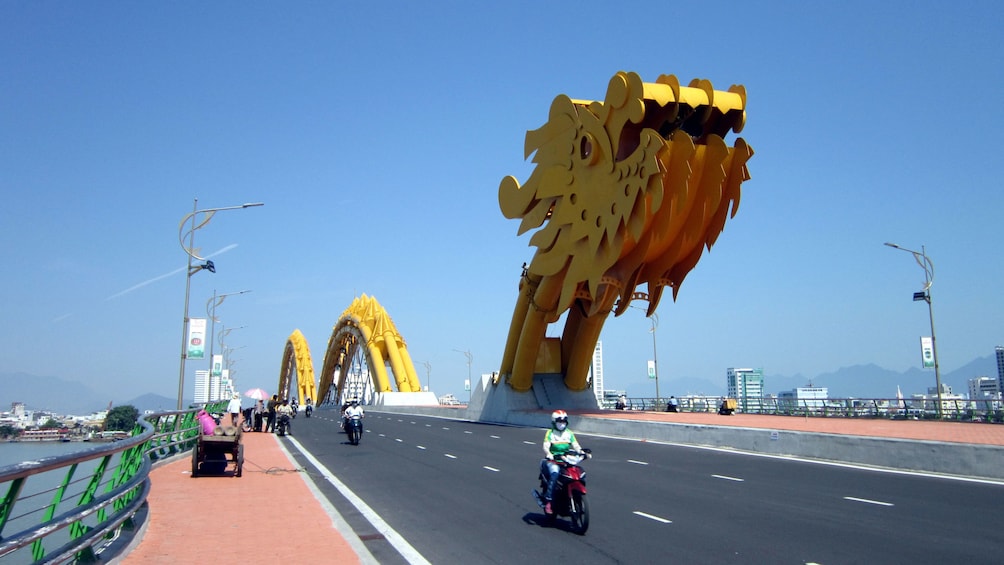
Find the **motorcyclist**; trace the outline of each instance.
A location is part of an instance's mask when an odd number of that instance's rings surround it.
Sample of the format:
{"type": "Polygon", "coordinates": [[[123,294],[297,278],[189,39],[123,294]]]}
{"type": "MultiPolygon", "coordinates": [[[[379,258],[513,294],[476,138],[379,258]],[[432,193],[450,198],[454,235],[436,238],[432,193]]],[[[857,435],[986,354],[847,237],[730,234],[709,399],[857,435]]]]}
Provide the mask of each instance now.
{"type": "Polygon", "coordinates": [[[313,409],[311,401],[311,397],[306,399],[305,409],[305,413],[308,418],[310,417],[313,409]]]}
{"type": "Polygon", "coordinates": [[[355,416],[361,418],[364,416],[364,412],[357,399],[352,399],[348,407],[344,410],[343,414],[345,419],[347,420],[355,416]]]}
{"type": "Polygon", "coordinates": [[[284,425],[284,433],[292,436],[291,432],[290,417],[292,413],[292,409],[289,404],[289,400],[283,400],[276,410],[277,416],[284,425]]]}
{"type": "Polygon", "coordinates": [[[546,432],[543,444],[543,449],[546,457],[541,461],[541,471],[549,480],[544,494],[545,504],[544,510],[546,514],[552,514],[551,502],[555,485],[559,476],[560,468],[557,462],[561,460],[567,451],[583,451],[578,443],[573,432],[568,427],[568,414],[562,410],[555,410],[551,416],[551,428],[546,432]]]}
{"type": "Polygon", "coordinates": [[[291,417],[296,418],[299,408],[298,400],[297,400],[295,396],[291,401],[291,417]]]}

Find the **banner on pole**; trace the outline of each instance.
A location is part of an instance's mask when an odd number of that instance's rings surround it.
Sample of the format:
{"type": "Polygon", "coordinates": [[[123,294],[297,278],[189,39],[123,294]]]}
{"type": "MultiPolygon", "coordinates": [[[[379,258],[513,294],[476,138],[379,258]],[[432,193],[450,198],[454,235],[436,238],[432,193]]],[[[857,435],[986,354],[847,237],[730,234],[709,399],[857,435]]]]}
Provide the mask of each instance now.
{"type": "Polygon", "coordinates": [[[188,359],[204,359],[205,355],[205,347],[206,319],[202,318],[191,318],[189,321],[189,330],[187,351],[186,355],[188,359]]]}
{"type": "Polygon", "coordinates": [[[656,374],[655,361],[650,359],[648,362],[648,379],[656,379],[656,374]]]}
{"type": "Polygon", "coordinates": [[[934,368],[935,364],[934,355],[933,339],[930,337],[924,336],[920,338],[921,342],[922,358],[922,364],[923,368],[934,368]]]}
{"type": "Polygon", "coordinates": [[[222,361],[223,355],[212,355],[212,376],[222,376],[222,361]]]}

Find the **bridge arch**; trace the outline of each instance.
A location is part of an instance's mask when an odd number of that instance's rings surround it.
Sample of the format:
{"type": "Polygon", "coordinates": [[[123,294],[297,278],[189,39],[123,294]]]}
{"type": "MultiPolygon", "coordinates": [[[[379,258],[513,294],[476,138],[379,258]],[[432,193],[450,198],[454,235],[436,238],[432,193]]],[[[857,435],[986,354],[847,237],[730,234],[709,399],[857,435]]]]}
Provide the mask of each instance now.
{"type": "Polygon", "coordinates": [[[388,314],[375,298],[363,294],[355,299],[343,313],[334,327],[328,342],[319,379],[318,391],[323,395],[323,402],[341,402],[352,397],[371,397],[373,393],[394,392],[390,376],[398,392],[421,392],[421,386],[405,342],[388,314]]]}
{"type": "Polygon", "coordinates": [[[296,329],[288,338],[283,353],[277,393],[280,399],[293,399],[293,393],[301,405],[305,403],[308,398],[314,403],[317,398],[313,365],[309,347],[305,338],[300,330],[296,329]]]}

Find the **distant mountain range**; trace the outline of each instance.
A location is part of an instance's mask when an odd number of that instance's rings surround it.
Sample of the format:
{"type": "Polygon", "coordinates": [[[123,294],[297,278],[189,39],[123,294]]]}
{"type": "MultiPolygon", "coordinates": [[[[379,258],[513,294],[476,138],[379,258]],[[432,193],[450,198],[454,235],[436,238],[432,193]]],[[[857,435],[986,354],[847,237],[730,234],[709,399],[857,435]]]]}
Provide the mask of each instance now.
{"type": "MultiPolygon", "coordinates": [[[[904,396],[926,393],[928,388],[935,388],[935,371],[912,368],[902,372],[896,372],[871,364],[845,367],[810,378],[801,375],[789,376],[764,374],[765,391],[774,394],[809,385],[828,388],[828,395],[832,398],[895,398],[898,385],[904,396]]],[[[659,387],[661,396],[697,394],[722,397],[726,392],[726,379],[724,369],[719,380],[683,377],[660,378],[659,387]]],[[[980,376],[997,378],[996,358],[994,354],[974,360],[962,367],[950,372],[941,372],[941,383],[952,387],[952,393],[965,395],[968,391],[968,380],[980,376]]],[[[655,397],[655,383],[650,380],[642,380],[629,383],[627,394],[632,397],[655,397]]]]}
{"type": "MultiPolygon", "coordinates": [[[[64,380],[57,377],[41,376],[21,372],[19,373],[0,373],[0,411],[8,411],[13,402],[23,402],[28,410],[44,410],[63,415],[85,415],[107,409],[110,402],[113,406],[132,405],[142,413],[147,410],[158,411],[176,410],[177,406],[177,398],[170,398],[153,394],[148,394],[132,399],[109,396],[104,392],[100,392],[80,382],[64,380]]],[[[187,406],[194,400],[185,398],[183,406],[187,406]]]]}
{"type": "MultiPolygon", "coordinates": [[[[53,411],[58,414],[84,415],[106,409],[111,401],[113,406],[132,405],[140,411],[163,411],[176,409],[177,399],[151,394],[130,399],[107,395],[79,382],[63,380],[57,377],[32,375],[25,373],[0,373],[0,411],[7,411],[13,401],[23,402],[28,409],[53,411]]],[[[915,368],[902,372],[891,371],[872,364],[846,367],[810,378],[801,375],[787,376],[765,374],[765,391],[774,394],[810,384],[828,388],[830,398],[894,398],[898,385],[905,397],[917,393],[926,393],[927,389],[935,386],[934,371],[915,368]]],[[[726,391],[724,369],[721,378],[716,380],[686,377],[661,378],[659,383],[661,396],[695,394],[722,396],[726,391]]],[[[980,376],[997,377],[996,359],[994,355],[979,358],[956,370],[941,374],[941,382],[952,387],[954,393],[965,395],[968,390],[968,380],[980,376]]],[[[626,390],[629,397],[655,397],[654,381],[642,380],[629,383],[626,390]]],[[[194,400],[185,398],[183,406],[188,406],[194,400]]]]}

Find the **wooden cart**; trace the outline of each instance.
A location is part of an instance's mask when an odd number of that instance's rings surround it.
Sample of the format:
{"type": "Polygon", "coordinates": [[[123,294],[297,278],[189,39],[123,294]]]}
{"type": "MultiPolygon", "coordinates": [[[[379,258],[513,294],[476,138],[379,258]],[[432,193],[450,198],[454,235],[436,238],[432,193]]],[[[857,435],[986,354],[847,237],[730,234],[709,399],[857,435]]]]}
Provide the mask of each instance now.
{"type": "Polygon", "coordinates": [[[213,435],[204,434],[200,429],[197,444],[192,451],[192,467],[191,476],[196,477],[202,474],[222,474],[231,463],[234,467],[234,476],[241,477],[244,457],[241,440],[242,432],[239,427],[229,426],[218,426],[213,435]]]}

